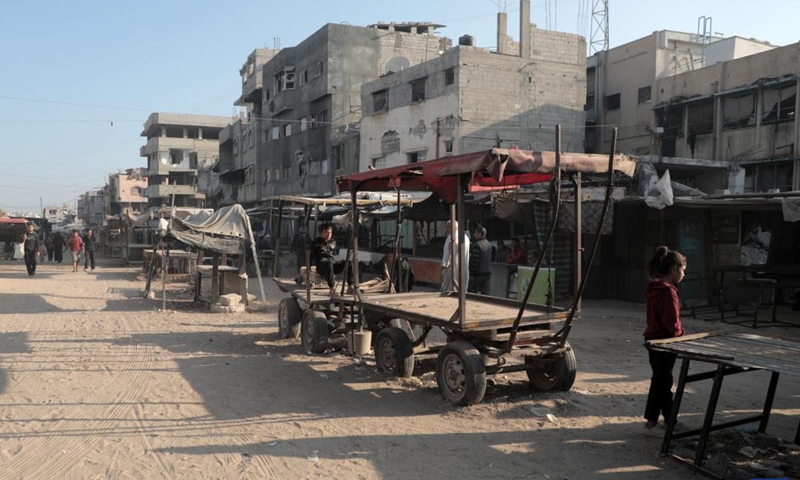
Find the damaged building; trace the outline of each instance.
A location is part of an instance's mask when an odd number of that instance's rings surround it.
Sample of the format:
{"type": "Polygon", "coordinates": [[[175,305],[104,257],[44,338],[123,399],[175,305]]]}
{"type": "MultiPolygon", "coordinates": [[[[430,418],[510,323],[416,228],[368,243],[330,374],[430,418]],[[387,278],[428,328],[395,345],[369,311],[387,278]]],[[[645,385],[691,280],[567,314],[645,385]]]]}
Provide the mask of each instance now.
{"type": "Polygon", "coordinates": [[[146,193],[149,208],[159,208],[163,206],[191,207],[198,208],[205,206],[207,190],[212,182],[208,180],[205,190],[199,180],[201,171],[210,172],[219,155],[219,136],[222,129],[230,123],[230,117],[154,112],[148,118],[140,135],[147,138],[147,144],[140,148],[140,156],[147,159],[147,184],[146,193]]]}
{"type": "Polygon", "coordinates": [[[583,133],[580,127],[584,122],[586,40],[576,35],[539,29],[529,21],[530,3],[523,1],[520,35],[526,41],[516,42],[506,33],[506,13],[498,14],[497,52],[475,47],[473,37],[465,36],[459,40],[459,45],[428,61],[412,67],[387,72],[380,78],[363,85],[361,89],[361,104],[364,118],[361,123],[360,170],[413,163],[447,155],[471,152],[496,147],[516,147],[532,150],[554,150],[554,125],[564,125],[562,143],[564,151],[583,151],[583,133]]]}
{"type": "Polygon", "coordinates": [[[248,112],[224,132],[221,144],[219,172],[224,201],[247,204],[282,194],[328,195],[334,192],[334,175],[358,170],[358,126],[361,119],[361,85],[390,71],[401,70],[436,57],[449,46],[449,40],[435,36],[436,23],[380,23],[364,27],[341,24],[327,24],[294,47],[284,48],[277,52],[256,50],[248,59],[240,104],[248,106],[248,112]]]}

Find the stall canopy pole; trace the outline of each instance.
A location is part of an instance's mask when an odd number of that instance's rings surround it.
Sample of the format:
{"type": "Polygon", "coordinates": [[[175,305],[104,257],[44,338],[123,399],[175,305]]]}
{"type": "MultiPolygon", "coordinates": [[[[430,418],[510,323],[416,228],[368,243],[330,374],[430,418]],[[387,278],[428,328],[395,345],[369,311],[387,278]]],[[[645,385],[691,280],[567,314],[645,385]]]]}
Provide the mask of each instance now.
{"type": "MultiPolygon", "coordinates": [[[[284,205],[283,200],[280,200],[278,209],[277,232],[273,231],[273,235],[275,239],[274,246],[275,249],[273,261],[273,277],[278,278],[280,275],[279,265],[280,249],[280,241],[282,220],[283,206],[284,205]]],[[[272,216],[272,209],[270,209],[270,216],[272,216]]]]}
{"type": "Polygon", "coordinates": [[[506,353],[511,352],[515,342],[519,326],[541,266],[554,234],[559,216],[561,199],[561,130],[560,125],[556,125],[556,139],[555,166],[553,173],[552,185],[554,189],[554,202],[550,225],[544,241],[540,246],[540,251],[533,271],[511,330],[505,349],[506,353]]]}
{"type": "Polygon", "coordinates": [[[609,154],[609,159],[607,177],[606,195],[603,207],[596,229],[591,251],[587,265],[574,300],[566,320],[560,331],[556,333],[555,337],[560,337],[559,346],[563,348],[566,343],[567,338],[571,328],[571,324],[576,312],[598,248],[604,222],[614,190],[614,161],[616,148],[618,129],[612,129],[611,150],[609,154]]]}
{"type": "Polygon", "coordinates": [[[466,275],[467,271],[465,247],[465,232],[466,224],[464,206],[464,175],[460,173],[457,177],[457,189],[458,239],[458,271],[453,273],[458,273],[458,310],[459,322],[463,330],[466,314],[466,302],[467,280],[466,275]]]}
{"type": "MultiPolygon", "coordinates": [[[[256,241],[252,229],[250,221],[249,216],[245,215],[245,219],[249,237],[250,237],[250,244],[256,270],[261,296],[261,300],[263,304],[266,304],[266,298],[262,280],[261,275],[260,264],[257,250],[256,245],[256,241]]],[[[245,264],[246,266],[246,255],[243,255],[245,264]]],[[[250,304],[246,299],[245,303],[250,304]]]]}
{"type": "Polygon", "coordinates": [[[305,250],[304,259],[306,270],[305,278],[307,302],[310,306],[311,300],[311,266],[309,238],[309,221],[312,205],[305,205],[304,226],[304,242],[305,250]]]}
{"type": "Polygon", "coordinates": [[[387,293],[397,293],[393,286],[396,279],[402,281],[400,274],[400,242],[402,222],[402,210],[400,206],[401,196],[401,192],[399,188],[397,190],[397,204],[396,227],[395,236],[393,246],[393,253],[391,267],[389,270],[389,285],[387,289],[387,293]],[[398,272],[394,272],[396,268],[398,272]]]}
{"type": "Polygon", "coordinates": [[[351,209],[352,237],[353,259],[353,277],[354,285],[353,289],[354,293],[354,297],[356,301],[361,301],[360,290],[359,277],[358,244],[359,222],[357,204],[357,193],[359,185],[357,184],[351,184],[351,209]]]}
{"type": "MultiPolygon", "coordinates": [[[[576,250],[574,276],[574,284],[573,295],[577,297],[579,282],[582,277],[582,260],[583,256],[582,235],[582,176],[581,172],[577,172],[573,177],[575,188],[574,196],[575,200],[575,236],[576,250]]],[[[576,311],[580,313],[581,309],[581,299],[578,298],[576,311]]]]}

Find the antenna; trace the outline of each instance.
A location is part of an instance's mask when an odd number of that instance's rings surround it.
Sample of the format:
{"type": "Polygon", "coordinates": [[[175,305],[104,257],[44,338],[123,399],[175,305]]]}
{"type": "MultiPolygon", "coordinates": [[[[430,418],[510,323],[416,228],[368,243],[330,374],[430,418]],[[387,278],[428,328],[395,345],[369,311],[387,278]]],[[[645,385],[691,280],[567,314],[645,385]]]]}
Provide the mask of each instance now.
{"type": "Polygon", "coordinates": [[[702,16],[698,17],[697,32],[698,41],[702,44],[700,63],[701,68],[706,66],[706,56],[707,46],[711,43],[712,27],[712,17],[702,16]]]}
{"type": "Polygon", "coordinates": [[[593,0],[591,28],[590,53],[594,54],[599,52],[608,50],[609,46],[609,0],[593,0]]]}
{"type": "Polygon", "coordinates": [[[276,50],[280,50],[281,46],[281,41],[280,37],[273,37],[273,49],[276,50]]]}

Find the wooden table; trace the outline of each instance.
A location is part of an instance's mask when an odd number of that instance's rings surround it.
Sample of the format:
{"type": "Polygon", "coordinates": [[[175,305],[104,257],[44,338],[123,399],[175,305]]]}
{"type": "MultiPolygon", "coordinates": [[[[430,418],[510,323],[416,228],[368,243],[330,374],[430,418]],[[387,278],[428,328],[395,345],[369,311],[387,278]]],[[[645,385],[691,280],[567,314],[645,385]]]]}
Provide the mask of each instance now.
{"type": "MultiPolygon", "coordinates": [[[[218,269],[219,291],[217,296],[232,293],[240,294],[244,291],[245,279],[239,277],[239,268],[225,265],[220,265],[218,269]]],[[[215,300],[214,292],[207,298],[202,295],[202,286],[203,278],[207,278],[211,279],[213,267],[206,265],[201,265],[196,267],[195,300],[204,300],[210,303],[215,300]]]]}

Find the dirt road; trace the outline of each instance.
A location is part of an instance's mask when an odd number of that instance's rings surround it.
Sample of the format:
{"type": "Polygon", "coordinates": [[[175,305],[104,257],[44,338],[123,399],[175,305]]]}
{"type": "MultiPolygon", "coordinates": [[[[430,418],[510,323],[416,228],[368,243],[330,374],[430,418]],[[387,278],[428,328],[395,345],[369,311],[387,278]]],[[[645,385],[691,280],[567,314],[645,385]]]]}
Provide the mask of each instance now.
{"type": "MultiPolygon", "coordinates": [[[[115,267],[103,262],[94,274],[72,273],[69,266],[45,264],[29,279],[21,263],[4,262],[0,272],[0,479],[298,479],[307,478],[376,479],[453,478],[498,479],[704,479],[671,458],[658,456],[661,437],[643,432],[641,416],[650,373],[642,343],[642,307],[618,302],[584,302],[584,318],[574,327],[571,339],[580,369],[573,391],[561,394],[531,394],[521,374],[496,377],[482,404],[467,408],[454,408],[442,400],[429,373],[402,381],[377,373],[371,358],[364,366],[343,355],[307,356],[294,341],[278,340],[275,310],[281,296],[268,281],[269,313],[213,314],[194,309],[160,311],[161,302],[139,298],[144,284],[136,269],[115,267]],[[542,415],[543,410],[552,414],[555,422],[542,415]]],[[[760,373],[746,379],[732,378],[719,405],[725,415],[760,409],[766,377],[760,373]]],[[[799,383],[788,378],[781,382],[769,433],[792,439],[797,424],[799,383]]],[[[689,332],[719,328],[718,324],[688,320],[689,332]]],[[[683,411],[698,412],[705,407],[689,394],[683,411]]],[[[685,417],[687,422],[698,421],[698,415],[685,417]]]]}

